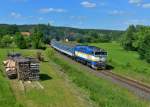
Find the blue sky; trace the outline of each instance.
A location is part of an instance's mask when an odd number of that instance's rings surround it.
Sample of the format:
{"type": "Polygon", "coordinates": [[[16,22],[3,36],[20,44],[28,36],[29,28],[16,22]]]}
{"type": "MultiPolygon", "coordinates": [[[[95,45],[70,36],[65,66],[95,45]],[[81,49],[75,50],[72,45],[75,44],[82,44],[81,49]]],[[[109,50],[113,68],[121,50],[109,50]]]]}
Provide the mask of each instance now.
{"type": "Polygon", "coordinates": [[[150,25],[150,0],[0,0],[0,23],[17,24],[28,24],[47,23],[51,23],[52,25],[61,26],[66,26],[82,28],[88,28],[109,29],[125,30],[130,24],[139,24],[150,25]]]}

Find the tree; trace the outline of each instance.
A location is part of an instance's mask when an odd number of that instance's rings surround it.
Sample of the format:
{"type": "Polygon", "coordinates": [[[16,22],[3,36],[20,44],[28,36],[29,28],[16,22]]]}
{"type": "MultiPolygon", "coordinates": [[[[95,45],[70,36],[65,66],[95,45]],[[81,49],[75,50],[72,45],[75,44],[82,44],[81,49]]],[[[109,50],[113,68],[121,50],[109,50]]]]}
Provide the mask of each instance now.
{"type": "Polygon", "coordinates": [[[126,31],[122,39],[122,47],[123,45],[124,49],[129,50],[136,50],[138,49],[134,47],[133,43],[135,42],[136,38],[135,31],[136,33],[136,27],[134,25],[130,25],[128,29],[126,31]]]}
{"type": "Polygon", "coordinates": [[[131,50],[138,51],[139,55],[140,53],[140,58],[143,59],[144,59],[148,62],[150,63],[150,27],[148,26],[143,26],[139,25],[135,27],[134,26],[130,26],[125,33],[124,36],[122,43],[124,48],[128,50],[131,50]]]}
{"type": "Polygon", "coordinates": [[[150,28],[146,26],[141,26],[140,25],[136,26],[136,28],[137,30],[135,34],[135,39],[132,44],[134,48],[135,47],[137,49],[139,49],[140,45],[143,41],[147,33],[148,34],[150,32],[150,28]]]}
{"type": "Polygon", "coordinates": [[[36,49],[41,48],[41,44],[43,39],[43,33],[40,31],[39,31],[37,27],[33,29],[35,30],[34,31],[32,35],[32,42],[33,48],[34,48],[36,49]]]}
{"type": "Polygon", "coordinates": [[[0,25],[0,35],[14,35],[18,32],[20,32],[18,26],[16,25],[7,25],[3,24],[5,25],[0,25]]]}
{"type": "Polygon", "coordinates": [[[3,47],[9,47],[10,45],[11,43],[12,45],[13,39],[14,38],[9,35],[6,35],[2,37],[0,42],[0,46],[3,47]]]}
{"type": "Polygon", "coordinates": [[[141,42],[139,49],[139,53],[141,58],[143,59],[147,59],[145,60],[150,63],[150,32],[145,34],[143,42],[141,42]]]}
{"type": "Polygon", "coordinates": [[[8,34],[13,35],[17,33],[18,31],[19,33],[19,29],[17,25],[10,25],[9,27],[8,25],[7,32],[8,34]]]}
{"type": "Polygon", "coordinates": [[[25,38],[19,33],[18,32],[15,36],[15,42],[17,46],[21,49],[23,49],[27,48],[27,46],[25,38]]]}
{"type": "Polygon", "coordinates": [[[26,45],[26,48],[31,48],[32,47],[31,38],[30,36],[26,36],[28,37],[24,37],[26,45]]]}

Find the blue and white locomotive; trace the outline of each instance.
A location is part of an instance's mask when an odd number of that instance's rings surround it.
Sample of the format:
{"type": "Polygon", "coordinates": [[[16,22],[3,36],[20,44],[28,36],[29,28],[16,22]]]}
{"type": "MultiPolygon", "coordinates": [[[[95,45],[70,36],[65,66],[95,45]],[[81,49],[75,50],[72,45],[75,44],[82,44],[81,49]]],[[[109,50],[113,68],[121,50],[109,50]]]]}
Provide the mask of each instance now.
{"type": "Polygon", "coordinates": [[[94,69],[98,69],[100,68],[105,69],[106,65],[107,52],[102,49],[98,48],[94,46],[81,45],[71,46],[67,45],[55,40],[52,40],[51,42],[51,46],[58,51],[59,51],[71,57],[76,60],[76,61],[81,62],[93,68],[94,69]]]}

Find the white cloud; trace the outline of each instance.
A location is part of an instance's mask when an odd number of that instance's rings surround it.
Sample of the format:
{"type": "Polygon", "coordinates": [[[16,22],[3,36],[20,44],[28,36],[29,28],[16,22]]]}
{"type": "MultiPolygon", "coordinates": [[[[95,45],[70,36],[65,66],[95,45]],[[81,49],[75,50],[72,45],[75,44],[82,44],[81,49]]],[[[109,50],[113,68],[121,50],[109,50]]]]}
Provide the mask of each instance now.
{"type": "Polygon", "coordinates": [[[96,7],[96,3],[85,1],[84,1],[80,3],[83,7],[88,8],[92,8],[96,7]]]}
{"type": "Polygon", "coordinates": [[[129,0],[129,3],[134,4],[139,4],[143,1],[141,0],[129,0]]]}
{"type": "Polygon", "coordinates": [[[21,14],[19,13],[13,12],[12,11],[10,15],[14,18],[20,18],[21,16],[21,14]]]}
{"type": "Polygon", "coordinates": [[[141,6],[144,8],[150,8],[150,3],[146,3],[141,6]]]}
{"type": "Polygon", "coordinates": [[[124,11],[118,10],[114,10],[108,13],[111,15],[120,15],[124,14],[124,11]]]}
{"type": "Polygon", "coordinates": [[[55,12],[59,13],[66,12],[66,10],[59,8],[55,9],[57,8],[42,8],[44,9],[40,9],[40,13],[46,13],[55,12]]]}
{"type": "Polygon", "coordinates": [[[134,4],[143,8],[150,8],[150,3],[144,3],[144,1],[142,0],[129,0],[129,3],[134,4]]]}

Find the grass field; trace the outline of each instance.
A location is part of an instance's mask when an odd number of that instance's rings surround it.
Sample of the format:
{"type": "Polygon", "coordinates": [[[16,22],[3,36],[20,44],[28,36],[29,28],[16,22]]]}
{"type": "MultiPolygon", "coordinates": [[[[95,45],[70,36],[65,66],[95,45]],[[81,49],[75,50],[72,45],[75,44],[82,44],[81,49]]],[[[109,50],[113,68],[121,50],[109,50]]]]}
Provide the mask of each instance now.
{"type": "MultiPolygon", "coordinates": [[[[60,56],[56,56],[52,53],[52,49],[48,53],[50,58],[50,62],[42,62],[40,70],[41,72],[41,78],[40,82],[45,89],[38,89],[32,88],[27,90],[25,93],[20,89],[18,81],[14,80],[11,81],[7,79],[2,71],[4,70],[2,64],[0,64],[0,71],[1,69],[0,76],[0,107],[91,107],[95,106],[104,107],[149,107],[150,103],[138,98],[130,92],[125,89],[97,77],[88,72],[77,65],[71,65],[70,62],[63,60],[60,56]]],[[[131,74],[130,71],[135,67],[140,70],[141,66],[137,66],[131,63],[140,64],[145,64],[141,67],[149,67],[149,64],[145,63],[145,62],[138,59],[138,54],[134,52],[127,52],[123,50],[117,43],[113,43],[111,44],[93,44],[100,47],[100,46],[108,50],[109,54],[109,60],[114,67],[114,71],[123,74],[129,75],[139,79],[144,78],[143,80],[146,81],[148,73],[145,74],[142,72],[133,71],[131,74]],[[121,62],[124,58],[124,57],[130,56],[130,62],[125,58],[125,62],[121,62]],[[119,57],[116,56],[123,54],[119,57]],[[139,77],[141,73],[142,77],[139,77]],[[115,59],[112,57],[117,57],[115,59]],[[127,65],[129,67],[127,70],[127,65]]],[[[15,49],[16,51],[21,53],[25,56],[35,56],[37,51],[38,50],[23,50],[15,49]]],[[[7,54],[11,49],[0,49],[0,63],[5,59],[7,54]]],[[[148,70],[145,71],[148,72],[148,70]]]]}
{"type": "MultiPolygon", "coordinates": [[[[0,107],[91,107],[92,105],[87,95],[81,92],[83,91],[79,89],[74,85],[70,82],[68,80],[66,76],[64,79],[64,74],[61,74],[58,67],[57,67],[51,62],[43,62],[42,61],[40,70],[41,72],[41,78],[40,82],[44,88],[45,89],[41,89],[29,88],[25,93],[20,89],[19,82],[15,80],[10,81],[5,77],[4,76],[2,72],[0,75],[0,107]]],[[[17,52],[19,52],[26,56],[35,56],[36,54],[36,50],[17,50],[17,52]]],[[[9,49],[0,49],[0,61],[4,60],[9,49]]],[[[3,68],[1,64],[1,68],[3,71],[3,68]]]]}
{"type": "Polygon", "coordinates": [[[0,64],[1,62],[0,67],[0,72],[1,70],[0,75],[0,106],[3,107],[11,107],[9,106],[13,107],[17,107],[22,106],[20,104],[16,102],[16,99],[10,87],[9,81],[5,78],[3,73],[2,62],[6,57],[7,49],[0,49],[0,64]]]}
{"type": "Polygon", "coordinates": [[[146,61],[139,59],[139,56],[137,52],[129,51],[125,51],[119,44],[114,42],[115,43],[106,43],[90,44],[104,49],[108,52],[108,62],[114,67],[113,71],[123,75],[130,76],[128,77],[134,78],[141,81],[148,83],[150,83],[150,63],[149,65],[146,61]]]}
{"type": "Polygon", "coordinates": [[[138,98],[130,92],[123,88],[122,88],[103,79],[101,79],[92,74],[87,71],[83,69],[82,68],[82,67],[77,64],[73,64],[67,60],[63,59],[64,58],[58,55],[53,55],[53,51],[54,50],[50,49],[46,51],[49,58],[62,67],[63,70],[62,71],[67,74],[70,79],[74,83],[79,87],[86,91],[85,92],[89,93],[89,95],[90,99],[94,101],[99,107],[149,107],[150,105],[150,103],[141,99],[138,98]]]}

